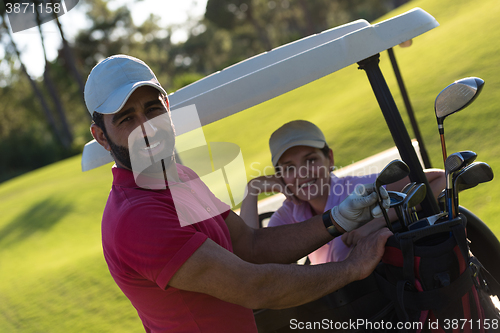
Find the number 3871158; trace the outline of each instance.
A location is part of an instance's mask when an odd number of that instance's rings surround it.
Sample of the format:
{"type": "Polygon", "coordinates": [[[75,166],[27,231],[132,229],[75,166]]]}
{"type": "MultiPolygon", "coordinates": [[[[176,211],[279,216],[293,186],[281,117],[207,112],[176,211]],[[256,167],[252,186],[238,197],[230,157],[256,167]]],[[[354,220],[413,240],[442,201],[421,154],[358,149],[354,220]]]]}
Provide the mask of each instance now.
{"type": "Polygon", "coordinates": [[[42,3],[38,4],[32,3],[26,2],[28,3],[6,3],[6,14],[20,14],[35,13],[35,11],[42,14],[43,13],[48,14],[53,13],[57,14],[64,10],[60,3],[42,3]]]}

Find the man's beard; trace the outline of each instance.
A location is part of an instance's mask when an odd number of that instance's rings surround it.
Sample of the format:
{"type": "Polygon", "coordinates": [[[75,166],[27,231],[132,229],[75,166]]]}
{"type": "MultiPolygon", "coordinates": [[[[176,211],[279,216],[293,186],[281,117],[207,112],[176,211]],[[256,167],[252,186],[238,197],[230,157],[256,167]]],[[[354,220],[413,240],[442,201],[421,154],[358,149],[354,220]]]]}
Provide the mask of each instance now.
{"type": "Polygon", "coordinates": [[[127,168],[127,169],[132,170],[130,155],[128,148],[115,144],[108,136],[107,140],[110,145],[111,151],[114,158],[116,160],[121,164],[127,168]]]}
{"type": "MultiPolygon", "coordinates": [[[[115,144],[110,138],[107,138],[108,142],[109,142],[112,154],[115,160],[128,169],[134,171],[132,164],[130,152],[129,148],[119,145],[115,144]]],[[[160,173],[163,174],[171,165],[175,161],[173,152],[171,156],[167,156],[160,161],[150,164],[150,166],[142,170],[138,171],[138,173],[149,174],[156,174],[160,173]]],[[[135,148],[131,147],[132,151],[133,149],[135,148]]],[[[137,153],[135,156],[137,157],[137,153]]]]}

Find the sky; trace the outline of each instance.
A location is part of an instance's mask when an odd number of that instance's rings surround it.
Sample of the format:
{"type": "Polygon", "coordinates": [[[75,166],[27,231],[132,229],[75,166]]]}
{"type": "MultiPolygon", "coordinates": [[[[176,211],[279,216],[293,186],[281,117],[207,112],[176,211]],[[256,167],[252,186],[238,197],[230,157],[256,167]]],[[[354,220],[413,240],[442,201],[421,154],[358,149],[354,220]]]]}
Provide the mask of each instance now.
{"type": "MultiPolygon", "coordinates": [[[[134,3],[134,0],[110,0],[108,7],[113,9],[125,4],[129,6],[135,24],[139,25],[153,13],[161,17],[160,25],[165,27],[171,25],[180,24],[188,20],[189,17],[194,18],[201,18],[205,11],[207,0],[144,0],[134,3]]],[[[34,77],[38,77],[42,75],[44,66],[43,53],[37,28],[32,28],[27,30],[18,32],[13,35],[16,43],[22,52],[22,59],[26,66],[29,74],[34,77]]],[[[66,34],[68,39],[72,40],[78,30],[89,25],[85,18],[84,14],[80,8],[85,4],[91,3],[93,0],[80,0],[77,6],[73,9],[60,17],[60,21],[66,34]]],[[[56,25],[52,22],[48,22],[42,26],[46,45],[47,54],[49,61],[53,60],[57,55],[57,50],[60,45],[61,41],[56,25]]],[[[173,33],[172,39],[175,43],[186,39],[187,35],[186,31],[179,30],[173,33]]]]}

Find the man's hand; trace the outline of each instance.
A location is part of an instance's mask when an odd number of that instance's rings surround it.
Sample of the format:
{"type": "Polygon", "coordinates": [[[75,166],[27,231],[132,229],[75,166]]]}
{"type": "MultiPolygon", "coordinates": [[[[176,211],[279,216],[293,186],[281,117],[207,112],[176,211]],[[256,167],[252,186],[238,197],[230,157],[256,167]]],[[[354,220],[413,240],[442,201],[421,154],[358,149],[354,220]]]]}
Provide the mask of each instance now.
{"type": "Polygon", "coordinates": [[[392,234],[392,233],[389,229],[384,227],[372,234],[359,240],[348,256],[347,260],[355,267],[354,270],[358,275],[355,279],[360,280],[369,276],[373,271],[380,261],[384,253],[387,240],[392,234]]]}
{"type": "Polygon", "coordinates": [[[357,244],[359,240],[374,233],[378,230],[386,226],[385,218],[378,218],[371,221],[360,227],[349,232],[344,233],[341,238],[345,245],[349,247],[357,244]]]}
{"type": "MultiPolygon", "coordinates": [[[[382,216],[382,212],[377,205],[378,199],[377,194],[375,191],[374,184],[367,184],[365,185],[357,185],[353,192],[339,205],[332,208],[331,215],[337,224],[346,231],[351,231],[368,222],[376,216],[377,217],[382,216]]],[[[390,201],[387,191],[381,186],[380,191],[383,201],[383,205],[385,209],[389,209],[390,201]]]]}

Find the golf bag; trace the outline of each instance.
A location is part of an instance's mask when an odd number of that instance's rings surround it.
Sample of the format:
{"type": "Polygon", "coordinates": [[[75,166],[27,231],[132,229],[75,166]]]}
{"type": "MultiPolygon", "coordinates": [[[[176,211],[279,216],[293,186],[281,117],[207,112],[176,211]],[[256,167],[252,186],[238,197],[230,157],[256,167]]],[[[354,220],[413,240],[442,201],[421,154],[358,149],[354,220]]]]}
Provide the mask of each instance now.
{"type": "MultiPolygon", "coordinates": [[[[493,304],[490,297],[499,293],[500,287],[493,277],[485,270],[477,259],[470,254],[465,229],[466,221],[463,215],[454,219],[418,229],[394,234],[388,240],[384,257],[374,273],[379,289],[385,297],[390,300],[389,304],[370,319],[372,323],[383,321],[392,323],[384,327],[392,327],[386,331],[410,332],[500,332],[500,319],[498,311],[493,304]]],[[[372,330],[380,332],[385,330],[372,330]]]]}

